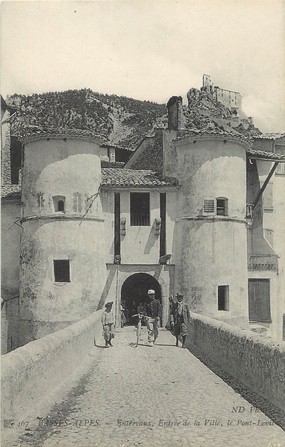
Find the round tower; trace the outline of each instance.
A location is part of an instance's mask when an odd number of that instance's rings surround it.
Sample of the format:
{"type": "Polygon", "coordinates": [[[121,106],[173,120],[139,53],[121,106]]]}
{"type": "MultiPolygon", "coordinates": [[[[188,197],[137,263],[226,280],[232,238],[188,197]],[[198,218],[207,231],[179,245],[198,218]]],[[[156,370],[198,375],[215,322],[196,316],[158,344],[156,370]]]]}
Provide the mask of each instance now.
{"type": "Polygon", "coordinates": [[[20,286],[20,344],[36,339],[87,316],[96,309],[105,285],[106,265],[104,246],[104,222],[99,191],[101,179],[100,142],[90,137],[64,135],[33,136],[24,141],[24,160],[22,172],[22,224],[20,286]]]}
{"type": "Polygon", "coordinates": [[[176,288],[184,291],[192,310],[208,316],[224,320],[237,325],[246,327],[248,323],[247,258],[247,239],[245,215],[246,211],[246,144],[241,140],[214,135],[187,136],[183,135],[170,143],[172,158],[175,151],[175,174],[181,185],[179,196],[177,217],[175,227],[173,261],[176,265],[176,288]]]}

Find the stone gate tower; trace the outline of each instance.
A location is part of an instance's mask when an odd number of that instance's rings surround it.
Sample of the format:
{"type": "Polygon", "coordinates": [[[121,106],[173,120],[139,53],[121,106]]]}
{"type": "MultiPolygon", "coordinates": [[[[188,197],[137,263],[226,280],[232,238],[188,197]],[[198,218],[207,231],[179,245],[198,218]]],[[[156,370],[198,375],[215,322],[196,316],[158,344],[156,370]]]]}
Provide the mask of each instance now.
{"type": "Polygon", "coordinates": [[[22,224],[20,282],[20,331],[19,338],[22,344],[63,327],[86,316],[97,308],[105,282],[104,222],[99,193],[101,178],[100,143],[92,138],[67,135],[49,135],[47,136],[34,136],[24,141],[24,159],[22,171],[22,224]]]}
{"type": "MultiPolygon", "coordinates": [[[[182,289],[192,309],[205,315],[224,320],[240,326],[248,326],[247,258],[246,207],[246,143],[240,138],[215,132],[193,132],[187,129],[169,129],[164,132],[164,175],[177,178],[181,186],[177,203],[177,213],[173,241],[173,261],[176,266],[176,289],[182,289]]],[[[170,107],[177,106],[172,100],[170,107]]]]}

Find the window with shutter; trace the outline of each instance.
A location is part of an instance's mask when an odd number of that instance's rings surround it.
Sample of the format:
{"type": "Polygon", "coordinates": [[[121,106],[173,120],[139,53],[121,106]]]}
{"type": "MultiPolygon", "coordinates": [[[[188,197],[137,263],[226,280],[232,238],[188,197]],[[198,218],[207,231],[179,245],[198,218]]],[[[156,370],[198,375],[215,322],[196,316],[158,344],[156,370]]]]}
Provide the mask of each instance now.
{"type": "Polygon", "coordinates": [[[131,226],[150,226],[150,193],[130,193],[130,222],[131,226]]]}
{"type": "Polygon", "coordinates": [[[216,199],[216,213],[217,215],[221,215],[225,216],[228,215],[228,199],[223,197],[216,199]]]}
{"type": "Polygon", "coordinates": [[[203,210],[205,214],[214,214],[215,210],[215,200],[213,199],[204,199],[204,203],[203,210]]]}

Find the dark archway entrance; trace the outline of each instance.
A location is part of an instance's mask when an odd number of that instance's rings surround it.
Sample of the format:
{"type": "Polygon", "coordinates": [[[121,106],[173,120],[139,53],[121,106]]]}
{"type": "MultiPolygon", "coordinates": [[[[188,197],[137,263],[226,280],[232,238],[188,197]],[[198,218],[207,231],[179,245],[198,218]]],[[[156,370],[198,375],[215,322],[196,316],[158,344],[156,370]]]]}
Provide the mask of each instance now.
{"type": "Polygon", "coordinates": [[[154,289],[156,297],[161,303],[161,289],[160,285],[156,279],[152,276],[148,274],[144,273],[138,273],[132,275],[126,279],[122,286],[121,293],[121,301],[124,308],[127,321],[126,325],[127,324],[134,324],[135,320],[130,317],[137,313],[139,305],[145,306],[148,302],[148,297],[147,293],[149,289],[154,289]]]}

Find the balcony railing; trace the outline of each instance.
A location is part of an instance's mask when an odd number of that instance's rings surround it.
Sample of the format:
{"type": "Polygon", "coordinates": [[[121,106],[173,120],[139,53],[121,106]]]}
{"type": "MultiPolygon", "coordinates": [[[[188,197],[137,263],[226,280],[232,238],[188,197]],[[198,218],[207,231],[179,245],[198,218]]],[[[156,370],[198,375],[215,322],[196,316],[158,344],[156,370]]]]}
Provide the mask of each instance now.
{"type": "Polygon", "coordinates": [[[131,213],[131,226],[149,226],[150,224],[150,216],[149,214],[131,213]]]}
{"type": "Polygon", "coordinates": [[[278,256],[273,254],[266,254],[264,255],[252,255],[249,257],[248,264],[248,270],[253,271],[278,271],[278,256]]]}

